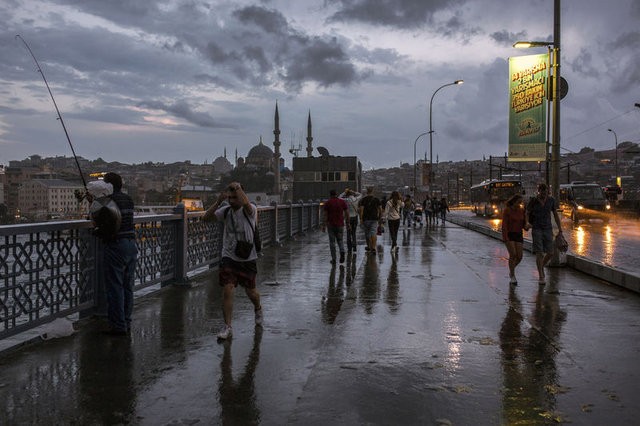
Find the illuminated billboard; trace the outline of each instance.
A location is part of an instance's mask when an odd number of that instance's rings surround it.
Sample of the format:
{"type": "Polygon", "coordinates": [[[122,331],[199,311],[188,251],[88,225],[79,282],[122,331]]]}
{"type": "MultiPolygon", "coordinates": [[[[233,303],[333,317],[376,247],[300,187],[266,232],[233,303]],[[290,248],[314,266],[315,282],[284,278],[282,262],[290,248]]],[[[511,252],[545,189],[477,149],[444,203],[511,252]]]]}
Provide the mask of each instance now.
{"type": "Polygon", "coordinates": [[[546,131],[549,55],[544,54],[513,57],[509,59],[509,135],[508,160],[513,162],[524,161],[545,161],[547,154],[547,144],[546,131]]]}

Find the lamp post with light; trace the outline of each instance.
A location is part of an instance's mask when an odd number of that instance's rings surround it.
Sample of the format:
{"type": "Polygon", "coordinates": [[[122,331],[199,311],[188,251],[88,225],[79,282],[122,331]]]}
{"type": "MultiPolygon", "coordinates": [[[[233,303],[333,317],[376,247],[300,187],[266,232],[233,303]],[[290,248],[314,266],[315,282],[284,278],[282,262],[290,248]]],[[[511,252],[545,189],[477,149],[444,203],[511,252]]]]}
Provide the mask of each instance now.
{"type": "Polygon", "coordinates": [[[445,84],[436,89],[432,95],[430,102],[429,109],[429,147],[430,151],[429,156],[429,190],[431,190],[431,186],[433,181],[434,176],[433,171],[433,153],[432,146],[433,148],[432,139],[433,132],[432,123],[432,110],[433,100],[437,92],[445,87],[462,84],[465,80],[456,80],[451,83],[445,84]]]}
{"type": "Polygon", "coordinates": [[[552,195],[557,199],[559,191],[560,147],[560,98],[561,93],[560,89],[561,85],[560,64],[560,33],[561,35],[560,4],[561,0],[554,0],[554,27],[553,42],[527,41],[521,41],[517,42],[512,46],[517,48],[542,47],[553,48],[553,79],[552,98],[553,106],[551,156],[551,183],[552,195]]]}
{"type": "Polygon", "coordinates": [[[415,198],[417,186],[416,173],[417,166],[416,159],[416,145],[419,138],[428,134],[430,132],[424,132],[417,136],[414,142],[413,161],[414,159],[413,182],[413,194],[414,198],[415,198]]]}
{"type": "Polygon", "coordinates": [[[618,140],[617,135],[615,131],[611,129],[608,129],[608,131],[613,133],[615,138],[615,182],[616,186],[619,186],[618,179],[618,140]]]}

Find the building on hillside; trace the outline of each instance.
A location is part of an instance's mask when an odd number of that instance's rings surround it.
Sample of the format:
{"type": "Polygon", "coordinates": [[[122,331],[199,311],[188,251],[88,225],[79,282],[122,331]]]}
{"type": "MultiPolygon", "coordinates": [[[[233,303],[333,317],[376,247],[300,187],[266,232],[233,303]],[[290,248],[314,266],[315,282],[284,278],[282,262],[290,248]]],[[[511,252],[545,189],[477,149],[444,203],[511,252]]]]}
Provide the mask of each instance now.
{"type": "Polygon", "coordinates": [[[339,194],[348,187],[362,193],[362,166],[357,157],[353,156],[343,157],[325,155],[320,157],[293,157],[293,202],[327,199],[329,195],[329,191],[334,188],[339,194]]]}
{"type": "Polygon", "coordinates": [[[0,180],[4,185],[4,201],[10,216],[16,216],[18,213],[18,201],[20,188],[23,183],[31,179],[36,175],[42,171],[35,167],[13,167],[9,166],[4,168],[4,173],[0,175],[0,180]]]}
{"type": "Polygon", "coordinates": [[[87,212],[87,202],[79,203],[75,195],[76,191],[84,192],[84,188],[82,184],[70,182],[59,179],[33,179],[23,183],[19,189],[18,200],[18,206],[19,214],[32,220],[40,220],[84,217],[87,212]]]}

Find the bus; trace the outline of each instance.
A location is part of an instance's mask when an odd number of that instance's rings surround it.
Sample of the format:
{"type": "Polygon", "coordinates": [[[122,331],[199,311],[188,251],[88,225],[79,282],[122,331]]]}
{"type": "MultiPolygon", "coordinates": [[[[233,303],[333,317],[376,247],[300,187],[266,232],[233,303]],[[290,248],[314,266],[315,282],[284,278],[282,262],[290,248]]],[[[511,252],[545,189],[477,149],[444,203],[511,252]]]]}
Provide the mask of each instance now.
{"type": "Polygon", "coordinates": [[[488,180],[471,187],[470,192],[472,211],[478,216],[496,217],[501,217],[506,201],[517,193],[522,194],[522,183],[518,180],[488,180]]]}

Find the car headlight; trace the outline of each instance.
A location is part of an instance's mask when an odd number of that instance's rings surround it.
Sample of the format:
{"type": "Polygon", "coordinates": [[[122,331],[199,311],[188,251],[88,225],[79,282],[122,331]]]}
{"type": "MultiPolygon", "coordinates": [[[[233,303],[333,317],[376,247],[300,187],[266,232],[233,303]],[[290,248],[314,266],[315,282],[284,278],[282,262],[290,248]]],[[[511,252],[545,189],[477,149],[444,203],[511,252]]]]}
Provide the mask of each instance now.
{"type": "Polygon", "coordinates": [[[612,207],[608,204],[606,204],[605,208],[608,210],[612,207]]]}
{"type": "Polygon", "coordinates": [[[577,208],[578,210],[582,210],[585,208],[581,205],[578,205],[577,208]]]}

